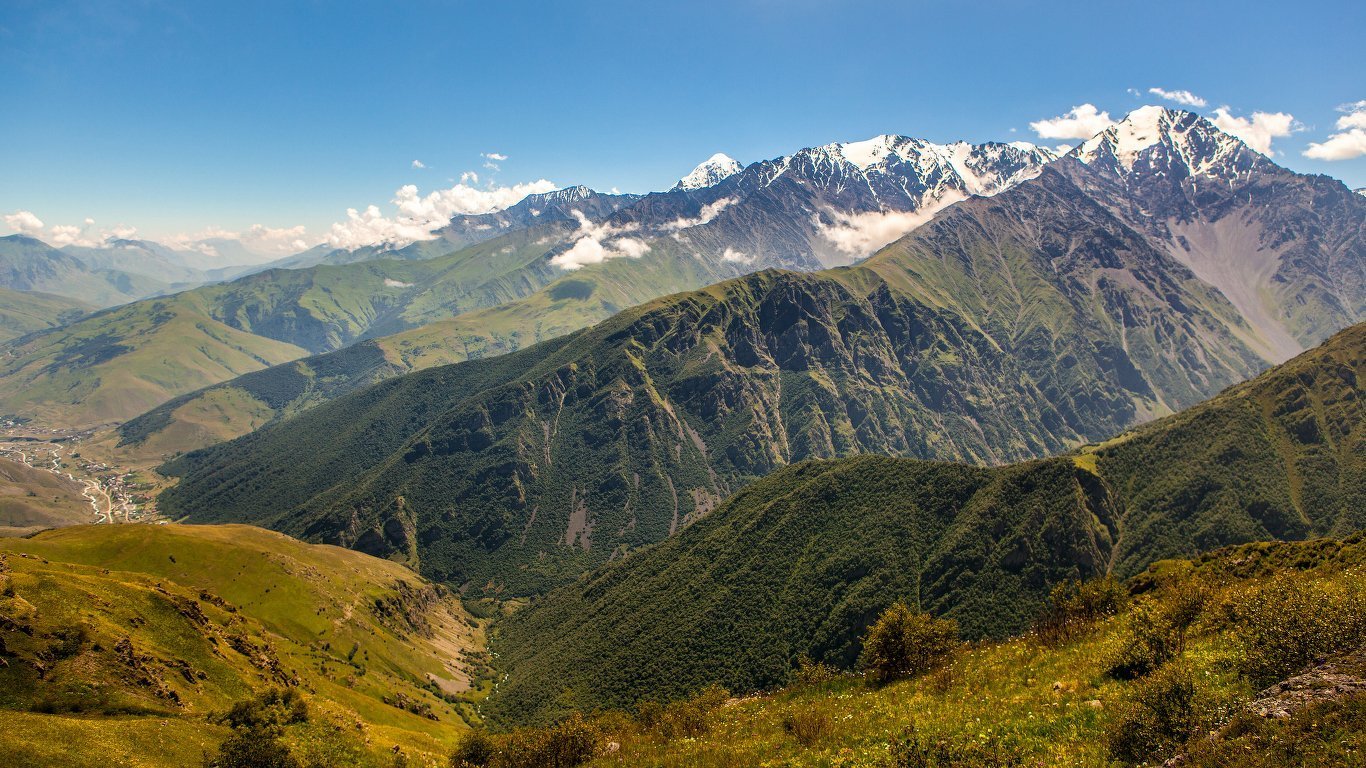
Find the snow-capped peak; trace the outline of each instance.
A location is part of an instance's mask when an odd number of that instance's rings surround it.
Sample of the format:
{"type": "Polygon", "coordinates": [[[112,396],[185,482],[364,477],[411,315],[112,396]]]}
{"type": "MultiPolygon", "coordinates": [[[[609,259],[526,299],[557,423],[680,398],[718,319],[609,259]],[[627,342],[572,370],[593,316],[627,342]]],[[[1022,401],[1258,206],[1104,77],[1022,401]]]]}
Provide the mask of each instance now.
{"type": "Polygon", "coordinates": [[[712,186],[741,171],[742,167],[740,163],[724,153],[716,153],[698,166],[685,176],[675,185],[675,189],[688,190],[696,190],[712,186]]]}
{"type": "Polygon", "coordinates": [[[1365,187],[1354,190],[1356,193],[1362,195],[1362,196],[1366,196],[1366,187],[1365,187]]]}
{"type": "Polygon", "coordinates": [[[1244,146],[1239,139],[1220,130],[1207,120],[1193,113],[1156,106],[1145,106],[1131,112],[1122,120],[1088,140],[1072,151],[1071,155],[1085,164],[1095,164],[1098,160],[1113,158],[1113,168],[1124,175],[1131,172],[1140,156],[1161,147],[1161,152],[1148,161],[1183,165],[1193,174],[1217,173],[1219,168],[1240,154],[1244,146]]]}

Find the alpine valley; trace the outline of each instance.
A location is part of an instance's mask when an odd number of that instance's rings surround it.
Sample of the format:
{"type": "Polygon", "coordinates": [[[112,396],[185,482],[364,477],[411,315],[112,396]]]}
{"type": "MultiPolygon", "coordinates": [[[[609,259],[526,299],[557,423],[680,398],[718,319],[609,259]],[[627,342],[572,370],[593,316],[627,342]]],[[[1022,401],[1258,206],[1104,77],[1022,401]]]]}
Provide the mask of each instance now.
{"type": "Polygon", "coordinates": [[[1366,743],[1366,197],[1330,176],[1296,173],[1197,112],[1144,106],[1056,152],[1026,143],[938,143],[898,135],[818,146],[746,165],[718,152],[661,193],[624,194],[571,186],[439,222],[420,238],[265,254],[229,237],[166,244],[117,237],[56,247],[23,233],[0,239],[0,727],[0,765],[211,768],[693,766],[1356,765],[1366,743]]]}

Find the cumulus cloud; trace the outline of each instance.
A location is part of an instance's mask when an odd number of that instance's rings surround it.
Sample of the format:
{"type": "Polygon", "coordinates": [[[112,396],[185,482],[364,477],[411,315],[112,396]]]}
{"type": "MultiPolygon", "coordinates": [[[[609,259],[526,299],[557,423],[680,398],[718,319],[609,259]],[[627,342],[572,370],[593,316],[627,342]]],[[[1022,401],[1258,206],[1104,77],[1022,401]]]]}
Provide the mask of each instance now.
{"type": "Polygon", "coordinates": [[[569,249],[552,257],[550,263],[554,266],[570,271],[616,258],[639,258],[649,251],[649,245],[642,240],[627,234],[638,230],[638,225],[632,223],[620,227],[608,224],[595,224],[577,209],[573,214],[579,226],[576,240],[569,249]]]}
{"type": "Polygon", "coordinates": [[[1247,145],[1261,153],[1268,156],[1272,154],[1272,143],[1274,139],[1289,136],[1294,129],[1295,125],[1293,116],[1288,113],[1279,113],[1253,112],[1250,118],[1241,118],[1233,116],[1225,106],[1214,110],[1215,117],[1213,122],[1216,127],[1243,140],[1247,145]]]}
{"type": "Polygon", "coordinates": [[[498,162],[507,161],[508,156],[501,153],[494,152],[490,153],[483,153],[482,156],[488,160],[498,162]]]}
{"type": "Polygon", "coordinates": [[[1366,155],[1366,100],[1340,106],[1339,111],[1346,113],[1336,121],[1337,133],[1332,134],[1323,142],[1312,142],[1303,154],[1309,158],[1332,161],[1349,159],[1366,155]]]}
{"type": "Polygon", "coordinates": [[[415,241],[434,239],[433,230],[444,224],[454,215],[487,213],[508,207],[530,194],[554,191],[558,186],[545,179],[508,186],[492,184],[477,187],[465,182],[477,180],[474,175],[448,189],[437,190],[422,196],[415,185],[406,185],[397,190],[391,202],[397,209],[395,214],[387,214],[374,204],[362,209],[348,208],[345,221],[333,224],[326,241],[336,248],[354,248],[371,245],[403,246],[415,241]]]}
{"type": "Polygon", "coordinates": [[[44,223],[32,211],[20,210],[4,216],[5,223],[13,230],[21,234],[33,237],[39,236],[43,233],[44,223]]]}
{"type": "Polygon", "coordinates": [[[727,262],[746,264],[752,263],[755,259],[755,257],[728,246],[725,249],[722,255],[722,261],[727,262]]]}
{"type": "Polygon", "coordinates": [[[412,169],[423,169],[427,166],[420,160],[414,159],[411,164],[412,169]]]}
{"type": "Polygon", "coordinates": [[[121,224],[110,229],[96,230],[94,218],[84,217],[81,225],[65,224],[56,224],[48,226],[31,211],[20,210],[2,217],[11,229],[24,235],[40,239],[55,247],[75,246],[86,247],[97,247],[112,238],[127,239],[136,234],[136,228],[121,224]]]}
{"type": "Polygon", "coordinates": [[[933,210],[923,209],[913,212],[873,212],[849,214],[832,210],[834,224],[826,224],[817,219],[816,224],[818,231],[840,251],[854,257],[866,256],[901,237],[930,220],[938,210],[965,198],[949,194],[933,210]]]}
{"type": "Polygon", "coordinates": [[[686,218],[680,217],[663,225],[663,229],[667,232],[675,232],[708,223],[729,206],[737,202],[737,198],[722,198],[704,206],[696,218],[686,218]]]}
{"type": "Polygon", "coordinates": [[[1207,105],[1207,101],[1188,90],[1167,90],[1157,87],[1147,89],[1149,93],[1157,96],[1162,99],[1186,106],[1203,108],[1207,105]]]}
{"type": "Polygon", "coordinates": [[[1089,139],[1115,123],[1107,112],[1099,111],[1093,104],[1086,103],[1075,107],[1064,115],[1029,123],[1030,127],[1043,139],[1089,139]]]}

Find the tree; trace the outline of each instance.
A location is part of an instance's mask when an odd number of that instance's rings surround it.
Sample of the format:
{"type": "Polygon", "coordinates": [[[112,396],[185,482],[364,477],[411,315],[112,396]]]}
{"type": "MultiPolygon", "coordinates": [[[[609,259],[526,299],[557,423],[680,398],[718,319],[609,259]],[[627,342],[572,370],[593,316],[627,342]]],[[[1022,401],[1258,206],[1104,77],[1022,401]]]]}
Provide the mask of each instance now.
{"type": "Polygon", "coordinates": [[[904,602],[898,602],[882,613],[870,629],[865,639],[859,664],[881,684],[921,674],[943,663],[958,644],[958,626],[956,621],[933,618],[929,614],[912,611],[904,602]]]}

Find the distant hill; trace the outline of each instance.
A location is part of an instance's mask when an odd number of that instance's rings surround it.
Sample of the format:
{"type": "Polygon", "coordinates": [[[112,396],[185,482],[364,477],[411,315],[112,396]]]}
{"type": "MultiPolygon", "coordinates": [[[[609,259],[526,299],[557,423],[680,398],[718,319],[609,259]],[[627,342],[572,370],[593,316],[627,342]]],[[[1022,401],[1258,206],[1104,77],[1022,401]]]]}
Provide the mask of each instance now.
{"type": "Polygon", "coordinates": [[[9,724],[0,735],[0,753],[27,765],[110,765],[117,758],[139,765],[193,765],[228,732],[205,718],[270,687],[296,686],[312,704],[308,735],[387,766],[396,744],[415,756],[440,757],[466,725],[457,708],[436,694],[465,690],[475,663],[464,655],[478,652],[473,622],[450,592],[426,582],[400,566],[354,552],[300,543],[276,533],[240,526],[115,525],[58,529],[26,539],[0,539],[0,618],[6,625],[0,660],[0,719],[9,724]]]}
{"type": "Polygon", "coordinates": [[[0,343],[29,333],[70,323],[93,310],[92,306],[76,300],[51,294],[11,290],[6,288],[0,288],[0,343]]]}
{"type": "Polygon", "coordinates": [[[865,627],[892,602],[905,598],[934,614],[957,619],[966,637],[1002,637],[1026,630],[1050,586],[1066,578],[1134,575],[1157,559],[1191,555],[1232,543],[1343,534],[1366,529],[1366,329],[1363,323],[1339,334],[1323,345],[1187,411],[1068,456],[992,469],[867,456],[794,465],[755,483],[670,540],[611,563],[596,572],[533,603],[501,624],[497,651],[506,679],[493,705],[515,721],[570,699],[586,709],[677,697],[714,682],[740,692],[782,684],[799,654],[846,668],[854,662],[865,627]]]}

